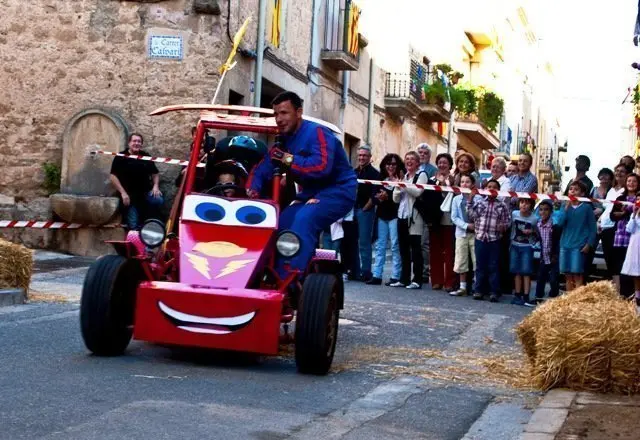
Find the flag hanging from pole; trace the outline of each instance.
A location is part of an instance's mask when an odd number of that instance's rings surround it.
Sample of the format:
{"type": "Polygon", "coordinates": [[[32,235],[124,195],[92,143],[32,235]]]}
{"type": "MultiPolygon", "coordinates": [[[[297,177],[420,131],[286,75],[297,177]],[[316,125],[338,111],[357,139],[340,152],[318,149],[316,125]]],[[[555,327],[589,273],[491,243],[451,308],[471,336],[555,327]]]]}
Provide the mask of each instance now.
{"type": "Polygon", "coordinates": [[[281,10],[282,0],[272,0],[273,4],[272,14],[271,29],[271,33],[270,44],[275,47],[280,47],[281,15],[281,10]]]}
{"type": "Polygon", "coordinates": [[[237,32],[234,37],[233,44],[231,51],[227,60],[220,68],[220,73],[223,74],[227,71],[232,69],[236,65],[233,61],[236,54],[238,48],[247,30],[249,24],[251,20],[251,17],[248,17],[245,21],[241,27],[237,32]]]}
{"type": "Polygon", "coordinates": [[[348,36],[347,41],[348,46],[347,50],[351,55],[356,56],[358,55],[359,47],[359,21],[362,11],[355,3],[351,2],[349,8],[348,36]]]}

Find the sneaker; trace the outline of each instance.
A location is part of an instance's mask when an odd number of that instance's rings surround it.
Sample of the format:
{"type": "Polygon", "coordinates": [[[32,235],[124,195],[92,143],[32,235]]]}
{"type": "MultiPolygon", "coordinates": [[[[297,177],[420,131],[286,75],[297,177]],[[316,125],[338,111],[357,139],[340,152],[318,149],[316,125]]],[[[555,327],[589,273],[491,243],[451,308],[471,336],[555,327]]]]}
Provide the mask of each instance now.
{"type": "Polygon", "coordinates": [[[467,289],[461,289],[463,288],[449,292],[449,295],[452,296],[460,297],[467,296],[468,294],[467,289]]]}
{"type": "Polygon", "coordinates": [[[392,278],[387,282],[386,281],[385,286],[391,286],[396,283],[400,281],[397,279],[392,278]]]}
{"type": "Polygon", "coordinates": [[[397,281],[391,284],[390,283],[390,287],[406,287],[405,284],[399,281],[397,281]]]}
{"type": "Polygon", "coordinates": [[[441,290],[443,286],[438,284],[433,284],[432,286],[432,290],[441,290]]]}
{"type": "Polygon", "coordinates": [[[445,292],[449,293],[453,292],[457,290],[455,287],[447,287],[446,289],[445,287],[445,292]]]}
{"type": "Polygon", "coordinates": [[[348,282],[349,280],[349,278],[348,273],[347,275],[346,273],[342,275],[343,282],[348,282]]]}
{"type": "Polygon", "coordinates": [[[495,303],[499,302],[499,297],[498,295],[494,293],[495,294],[491,294],[489,300],[490,302],[495,303]]]}
{"type": "Polygon", "coordinates": [[[421,287],[418,283],[414,282],[413,282],[407,286],[406,285],[406,289],[410,289],[414,290],[421,289],[421,287]]]}
{"type": "Polygon", "coordinates": [[[382,280],[381,279],[376,277],[372,277],[372,278],[366,281],[365,284],[370,285],[380,285],[382,284],[382,280]]]}
{"type": "Polygon", "coordinates": [[[525,304],[523,298],[517,296],[513,296],[515,297],[511,300],[511,304],[513,305],[517,305],[524,306],[525,304]]]}
{"type": "Polygon", "coordinates": [[[473,294],[473,299],[476,300],[482,300],[484,299],[484,295],[481,293],[477,292],[473,294]]]}
{"type": "Polygon", "coordinates": [[[534,301],[530,301],[528,300],[523,302],[523,305],[527,307],[532,307],[532,308],[537,306],[536,302],[534,301]]]}

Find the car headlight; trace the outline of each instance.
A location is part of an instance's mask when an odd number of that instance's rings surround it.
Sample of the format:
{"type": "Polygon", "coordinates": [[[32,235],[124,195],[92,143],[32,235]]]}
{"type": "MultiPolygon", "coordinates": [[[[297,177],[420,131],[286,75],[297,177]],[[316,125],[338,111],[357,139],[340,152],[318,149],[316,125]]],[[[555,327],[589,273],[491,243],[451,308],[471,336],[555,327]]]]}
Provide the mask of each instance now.
{"type": "Polygon", "coordinates": [[[146,246],[150,248],[154,248],[160,245],[164,241],[166,232],[164,224],[158,220],[152,219],[145,222],[140,231],[140,239],[146,246]]]}
{"type": "Polygon", "coordinates": [[[298,236],[294,233],[290,231],[283,231],[278,237],[276,243],[276,248],[279,254],[285,257],[290,258],[294,256],[299,252],[300,248],[300,240],[298,236]]]}

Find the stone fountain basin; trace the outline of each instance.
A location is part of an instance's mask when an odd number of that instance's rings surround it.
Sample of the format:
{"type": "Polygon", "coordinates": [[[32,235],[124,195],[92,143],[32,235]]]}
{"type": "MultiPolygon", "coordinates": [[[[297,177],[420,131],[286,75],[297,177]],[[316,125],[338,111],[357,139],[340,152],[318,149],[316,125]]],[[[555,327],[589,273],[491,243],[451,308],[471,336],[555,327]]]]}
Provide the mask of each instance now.
{"type": "Polygon", "coordinates": [[[116,197],[92,196],[88,196],[68,194],[52,194],[50,198],[51,207],[54,213],[66,222],[94,225],[104,225],[115,219],[118,213],[119,199],[116,197]]]}

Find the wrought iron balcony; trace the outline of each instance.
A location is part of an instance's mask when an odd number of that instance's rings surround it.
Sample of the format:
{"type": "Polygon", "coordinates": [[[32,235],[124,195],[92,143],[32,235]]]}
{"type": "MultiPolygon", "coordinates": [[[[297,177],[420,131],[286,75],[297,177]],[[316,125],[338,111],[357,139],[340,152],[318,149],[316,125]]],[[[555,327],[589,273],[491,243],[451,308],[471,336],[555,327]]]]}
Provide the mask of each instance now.
{"type": "Polygon", "coordinates": [[[354,71],[359,69],[359,57],[360,45],[358,29],[360,10],[351,0],[326,0],[325,19],[325,35],[324,46],[321,52],[321,58],[325,64],[334,69],[340,71],[354,71]]]}
{"type": "Polygon", "coordinates": [[[420,121],[427,123],[436,122],[449,122],[450,118],[450,113],[445,110],[443,106],[437,103],[429,103],[425,98],[423,90],[426,80],[426,74],[423,78],[404,73],[386,73],[385,104],[386,110],[398,117],[415,117],[420,121]]]}

